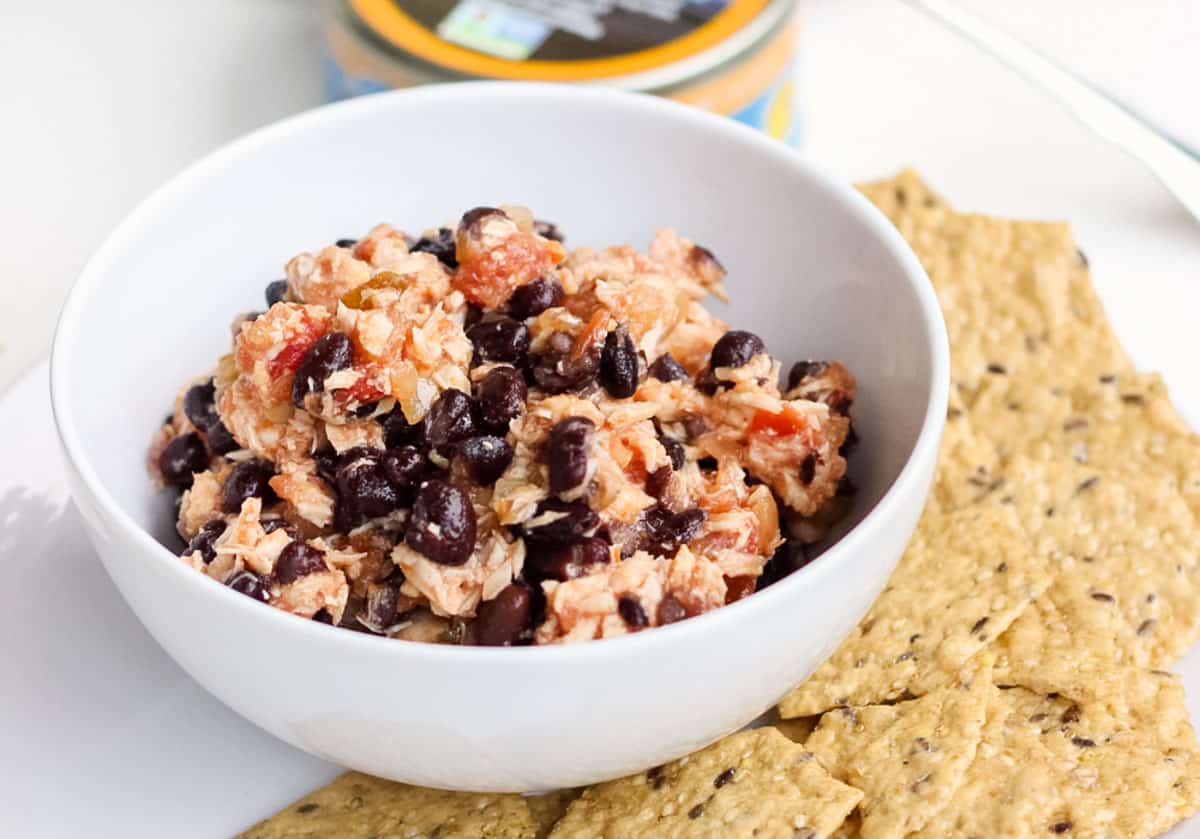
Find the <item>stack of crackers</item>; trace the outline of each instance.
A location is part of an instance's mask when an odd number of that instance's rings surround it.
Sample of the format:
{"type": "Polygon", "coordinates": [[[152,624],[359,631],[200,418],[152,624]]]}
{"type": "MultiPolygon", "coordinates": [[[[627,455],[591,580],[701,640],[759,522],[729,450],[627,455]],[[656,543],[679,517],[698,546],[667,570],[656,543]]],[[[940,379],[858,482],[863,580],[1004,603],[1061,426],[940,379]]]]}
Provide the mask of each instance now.
{"type": "Polygon", "coordinates": [[[854,632],[814,674],[780,702],[778,723],[736,734],[672,764],[583,790],[538,797],[450,793],[405,786],[350,773],[244,834],[255,839],[290,836],[491,838],[756,837],[1150,837],[1200,809],[1200,748],[1189,722],[1179,677],[1166,671],[1200,634],[1200,442],[1172,407],[1159,377],[1136,372],[1118,343],[1090,284],[1087,261],[1063,224],[1011,221],[955,212],[911,172],[862,188],[908,239],[933,281],[946,318],[952,350],[952,394],[937,483],[913,540],[883,592],[854,632]]]}

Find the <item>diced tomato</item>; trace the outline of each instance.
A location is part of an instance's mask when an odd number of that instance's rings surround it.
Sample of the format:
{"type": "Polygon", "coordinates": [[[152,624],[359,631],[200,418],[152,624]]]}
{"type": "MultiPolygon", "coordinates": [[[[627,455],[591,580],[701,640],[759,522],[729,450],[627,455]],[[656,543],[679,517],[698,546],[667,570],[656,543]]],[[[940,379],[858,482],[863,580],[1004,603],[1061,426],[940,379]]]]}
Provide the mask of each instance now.
{"type": "Polygon", "coordinates": [[[472,302],[489,309],[498,308],[510,297],[513,290],[545,273],[562,259],[561,254],[530,233],[520,232],[509,237],[500,245],[482,253],[472,260],[462,261],[466,254],[459,253],[460,265],[452,284],[472,302]]]}
{"type": "Polygon", "coordinates": [[[754,593],[756,586],[757,578],[750,576],[738,576],[736,577],[725,577],[727,589],[726,596],[726,604],[731,603],[744,598],[754,593]]]}
{"type": "Polygon", "coordinates": [[[314,342],[324,334],[324,325],[314,320],[305,312],[302,317],[302,325],[294,331],[287,343],[275,356],[270,359],[268,366],[268,373],[272,379],[278,379],[281,375],[294,371],[299,364],[304,355],[314,342]]]}
{"type": "Polygon", "coordinates": [[[351,404],[364,405],[374,402],[389,394],[380,387],[380,380],[387,381],[380,374],[378,366],[373,363],[355,365],[362,375],[351,387],[334,391],[334,398],[339,405],[344,406],[351,404]]]}
{"type": "Polygon", "coordinates": [[[756,412],[749,426],[750,434],[765,433],[777,436],[790,436],[807,429],[807,422],[805,418],[790,408],[786,408],[778,413],[772,413],[762,410],[756,412]]]}
{"type": "Polygon", "coordinates": [[[301,338],[288,344],[269,361],[268,372],[272,379],[276,379],[284,373],[292,371],[298,366],[303,356],[318,336],[302,336],[301,338]]]}

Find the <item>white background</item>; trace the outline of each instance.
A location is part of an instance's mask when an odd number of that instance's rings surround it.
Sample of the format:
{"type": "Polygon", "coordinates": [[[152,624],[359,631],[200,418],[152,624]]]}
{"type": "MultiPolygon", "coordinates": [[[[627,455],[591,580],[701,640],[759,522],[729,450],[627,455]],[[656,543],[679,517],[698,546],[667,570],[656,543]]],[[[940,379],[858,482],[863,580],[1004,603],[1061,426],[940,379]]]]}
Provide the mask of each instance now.
{"type": "MultiPolygon", "coordinates": [[[[161,652],[128,611],[86,545],[77,515],[66,501],[41,368],[0,402],[0,579],[9,595],[0,614],[0,801],[0,836],[223,836],[244,827],[331,776],[336,770],[265,735],[212,700],[161,652]]],[[[322,101],[318,7],[303,0],[130,0],[120,3],[0,1],[0,389],[45,354],[62,294],[87,255],[131,206],[170,174],[231,137],[322,101]]],[[[851,179],[878,177],[912,164],[958,206],[1012,215],[1069,219],[1092,262],[1094,277],[1120,334],[1141,366],[1164,371],[1183,411],[1200,422],[1196,312],[1200,304],[1200,228],[1140,166],[1087,133],[1041,94],[908,8],[891,0],[814,0],[807,4],[801,50],[808,153],[851,179]]],[[[1154,0],[1138,3],[1018,0],[963,3],[1099,80],[1199,144],[1200,3],[1154,0]]],[[[1194,719],[1200,709],[1200,653],[1183,664],[1194,719]]]]}

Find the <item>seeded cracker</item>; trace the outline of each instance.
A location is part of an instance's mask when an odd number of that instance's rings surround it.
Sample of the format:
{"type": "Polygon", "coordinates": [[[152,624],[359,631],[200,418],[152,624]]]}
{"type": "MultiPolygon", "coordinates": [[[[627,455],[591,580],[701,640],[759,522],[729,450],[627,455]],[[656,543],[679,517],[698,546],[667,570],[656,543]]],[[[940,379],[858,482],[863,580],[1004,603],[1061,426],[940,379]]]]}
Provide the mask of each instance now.
{"type": "Polygon", "coordinates": [[[793,742],[804,744],[816,728],[822,718],[818,715],[786,719],[777,719],[771,724],[793,742]]]}
{"type": "Polygon", "coordinates": [[[1035,377],[1042,381],[1069,382],[1080,376],[1098,375],[1128,370],[1130,366],[1089,283],[1086,268],[1065,224],[1019,221],[952,212],[934,196],[934,206],[927,206],[923,197],[933,194],[909,171],[892,181],[868,185],[862,189],[893,221],[917,254],[934,284],[947,324],[952,351],[952,380],[969,405],[973,392],[991,376],[1035,377]],[[897,190],[907,196],[903,202],[896,199],[897,190]]]}
{"type": "Polygon", "coordinates": [[[898,839],[921,830],[929,819],[944,807],[961,784],[981,738],[988,698],[992,689],[990,656],[985,653],[973,660],[952,684],[918,699],[889,706],[838,709],[827,714],[806,745],[835,777],[864,792],[859,808],[863,839],[898,839]]]}
{"type": "Polygon", "coordinates": [[[926,512],[896,571],[862,622],[817,671],[779,703],[783,718],[812,715],[840,705],[869,705],[896,699],[909,694],[919,696],[948,683],[976,653],[1001,632],[1051,583],[1045,557],[1032,551],[1011,509],[982,507],[949,513],[926,512]]]}
{"type": "Polygon", "coordinates": [[[1007,457],[1023,453],[1034,459],[1073,461],[1101,470],[1130,471],[1155,475],[1180,494],[1195,516],[1200,513],[1200,439],[1187,425],[1170,402],[1162,378],[1154,374],[1125,373],[1105,376],[1067,386],[1051,386],[1043,382],[995,380],[982,389],[970,410],[970,434],[974,439],[963,465],[993,475],[1007,457]]]}
{"type": "Polygon", "coordinates": [[[537,839],[544,839],[550,832],[553,827],[566,811],[570,803],[580,796],[582,790],[573,788],[541,794],[528,795],[525,799],[534,820],[537,832],[537,839]]]}
{"type": "Polygon", "coordinates": [[[551,834],[551,839],[681,839],[685,837],[755,837],[759,839],[826,839],[861,799],[861,793],[833,779],[809,753],[768,726],[735,734],[701,751],[651,771],[591,787],[573,803],[551,834]]]}
{"type": "Polygon", "coordinates": [[[1103,670],[1117,666],[1164,667],[1177,660],[1200,634],[1200,531],[1182,498],[1157,475],[1100,473],[1086,465],[1016,458],[1007,469],[1000,502],[1017,509],[1037,549],[1058,571],[1052,586],[997,640],[997,682],[1018,684],[1047,692],[1059,691],[1076,698],[1090,699],[1103,670]]]}
{"type": "Polygon", "coordinates": [[[535,839],[534,821],[524,799],[520,795],[459,793],[436,790],[392,782],[350,771],[291,805],[287,809],[247,830],[239,839],[367,839],[387,837],[401,837],[451,839],[535,839]]]}
{"type": "Polygon", "coordinates": [[[1149,837],[1159,834],[1197,809],[1198,754],[1178,678],[1172,674],[1127,670],[1113,685],[1114,694],[1095,704],[1078,704],[1061,697],[1044,697],[1022,688],[994,689],[981,744],[962,784],[948,805],[925,825],[921,835],[944,837],[1044,837],[1061,834],[1072,837],[1149,837]]]}

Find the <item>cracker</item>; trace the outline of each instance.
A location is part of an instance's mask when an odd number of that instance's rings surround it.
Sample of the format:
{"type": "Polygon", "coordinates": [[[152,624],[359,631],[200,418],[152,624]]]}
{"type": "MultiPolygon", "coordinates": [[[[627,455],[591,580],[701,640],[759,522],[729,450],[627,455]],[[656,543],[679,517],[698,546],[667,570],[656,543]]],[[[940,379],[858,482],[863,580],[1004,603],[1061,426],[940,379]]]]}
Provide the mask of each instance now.
{"type": "Polygon", "coordinates": [[[980,740],[991,688],[991,658],[985,652],[972,661],[952,684],[914,700],[890,706],[838,709],[827,714],[806,745],[835,777],[863,791],[864,797],[858,809],[861,819],[860,831],[864,839],[899,839],[920,829],[947,804],[964,778],[980,740]]]}
{"type": "Polygon", "coordinates": [[[808,716],[789,719],[777,719],[771,724],[795,743],[804,744],[817,727],[821,719],[819,715],[808,716]]]}
{"type": "Polygon", "coordinates": [[[540,794],[531,794],[526,796],[525,800],[535,823],[537,839],[543,839],[548,836],[553,827],[565,813],[570,803],[580,796],[583,790],[576,788],[571,788],[540,794]]]}
{"type": "Polygon", "coordinates": [[[951,211],[937,200],[928,207],[923,199],[930,191],[909,171],[892,180],[862,188],[892,220],[918,255],[934,286],[945,317],[952,350],[952,381],[965,390],[965,399],[992,375],[1031,377],[1044,381],[1069,382],[1080,376],[1108,374],[1130,369],[1129,360],[1117,341],[1088,279],[1087,269],[1065,224],[1008,220],[951,211]],[[910,195],[922,196],[922,201],[909,200],[910,195]]]}
{"type": "Polygon", "coordinates": [[[1099,674],[1113,666],[1164,667],[1177,660],[1200,634],[1200,530],[1182,497],[1156,474],[1098,472],[1089,465],[1017,457],[1005,468],[1002,487],[989,496],[988,501],[1017,511],[1037,550],[1057,572],[1053,584],[996,641],[998,683],[1017,684],[1047,692],[1060,691],[1079,699],[1091,698],[1099,674]]]}
{"type": "Polygon", "coordinates": [[[949,803],[924,826],[924,836],[963,836],[1045,837],[1050,835],[1146,837],[1157,835],[1198,809],[1198,750],[1187,716],[1179,679],[1171,674],[1126,670],[1115,695],[1104,702],[1080,705],[1060,696],[1046,697],[1022,688],[994,689],[982,740],[963,782],[949,803]]]}
{"type": "Polygon", "coordinates": [[[1033,381],[993,382],[981,391],[969,411],[973,444],[967,457],[976,460],[974,465],[992,473],[1007,458],[1021,453],[1040,460],[1072,460],[1100,469],[1158,475],[1180,493],[1195,516],[1200,514],[1200,436],[1194,434],[1170,402],[1162,377],[1154,374],[1123,373],[1061,387],[1033,381]]]}
{"type": "Polygon", "coordinates": [[[735,734],[699,752],[653,770],[589,788],[572,803],[551,834],[551,839],[637,839],[641,837],[735,837],[824,839],[837,828],[862,797],[858,791],[832,778],[808,752],[769,726],[735,734]]]}
{"type": "Polygon", "coordinates": [[[440,839],[532,839],[535,835],[534,821],[523,797],[515,794],[483,794],[441,791],[392,782],[355,772],[348,772],[240,835],[242,839],[287,839],[329,837],[339,839],[369,839],[388,836],[433,837],[440,839]]]}
{"type": "Polygon", "coordinates": [[[926,512],[897,569],[863,621],[814,674],[783,699],[778,709],[784,718],[816,714],[840,705],[867,705],[894,700],[908,694],[919,696],[948,683],[976,653],[1006,628],[1052,581],[1043,555],[1033,552],[1011,509],[976,507],[950,513],[926,512]]]}

